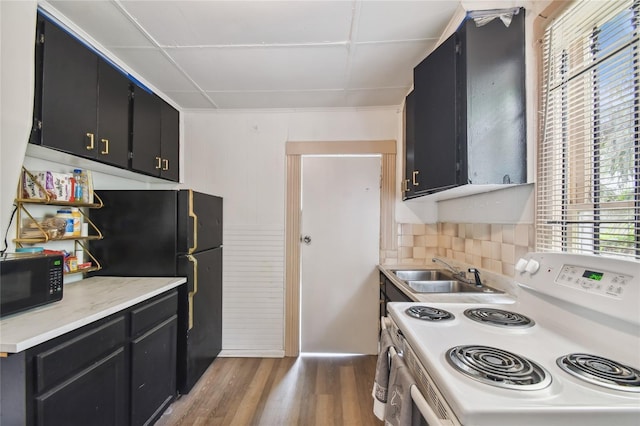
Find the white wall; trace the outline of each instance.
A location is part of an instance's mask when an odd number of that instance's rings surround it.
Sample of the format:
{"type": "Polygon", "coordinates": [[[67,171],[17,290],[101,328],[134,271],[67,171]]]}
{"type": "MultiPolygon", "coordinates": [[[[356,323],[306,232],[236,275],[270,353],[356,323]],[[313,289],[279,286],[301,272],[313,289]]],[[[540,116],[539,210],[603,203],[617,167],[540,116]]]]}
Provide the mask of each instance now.
{"type": "MultiPolygon", "coordinates": [[[[19,174],[30,133],[33,104],[33,63],[36,14],[36,1],[0,1],[0,230],[3,239],[9,223],[19,174]]],[[[12,228],[7,235],[9,239],[16,233],[12,228]]]]}
{"type": "Polygon", "coordinates": [[[290,141],[386,140],[397,138],[400,111],[396,108],[357,110],[278,111],[196,112],[185,113],[185,180],[195,189],[224,196],[224,265],[223,356],[282,356],[284,345],[284,240],[285,218],[285,142],[290,141]]]}

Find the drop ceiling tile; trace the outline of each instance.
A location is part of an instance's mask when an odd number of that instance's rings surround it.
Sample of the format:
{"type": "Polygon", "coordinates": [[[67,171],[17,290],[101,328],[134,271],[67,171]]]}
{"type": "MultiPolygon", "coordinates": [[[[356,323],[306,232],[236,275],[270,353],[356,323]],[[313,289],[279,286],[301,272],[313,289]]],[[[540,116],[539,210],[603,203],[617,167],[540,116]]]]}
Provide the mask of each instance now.
{"type": "Polygon", "coordinates": [[[345,106],[351,107],[374,106],[401,105],[409,91],[409,87],[404,88],[383,89],[361,90],[347,90],[347,101],[345,106]]]}
{"type": "Polygon", "coordinates": [[[163,93],[179,106],[183,109],[209,109],[217,107],[200,92],[193,92],[171,91],[166,91],[163,93]]]}
{"type": "Polygon", "coordinates": [[[361,1],[357,30],[355,37],[355,42],[390,40],[426,39],[438,39],[459,5],[461,1],[447,0],[425,0],[421,1],[361,1]]]}
{"type": "Polygon", "coordinates": [[[138,29],[118,7],[113,1],[101,0],[84,1],[50,0],[46,3],[51,5],[59,12],[105,47],[110,48],[115,46],[122,47],[150,47],[154,45],[138,29]]]}
{"type": "Polygon", "coordinates": [[[297,90],[340,89],[344,87],[348,54],[346,46],[317,46],[312,48],[288,47],[244,48],[187,48],[167,49],[168,53],[178,62],[182,64],[183,68],[200,87],[207,91],[225,90],[229,91],[276,90],[297,90]]]}
{"type": "Polygon", "coordinates": [[[351,61],[350,75],[348,88],[394,87],[399,86],[406,87],[412,84],[414,67],[433,50],[436,41],[430,40],[422,40],[418,41],[385,43],[375,43],[357,44],[354,49],[351,61]]]}
{"type": "Polygon", "coordinates": [[[341,90],[334,91],[318,91],[272,92],[206,92],[221,109],[237,109],[252,108],[256,109],[269,108],[328,108],[345,107],[347,101],[345,92],[341,90]]]}
{"type": "Polygon", "coordinates": [[[125,0],[120,3],[137,21],[141,23],[160,45],[169,46],[210,46],[215,45],[319,43],[345,41],[349,35],[352,17],[352,2],[348,1],[147,1],[133,1],[125,0]]]}
{"type": "Polygon", "coordinates": [[[146,80],[158,89],[162,91],[188,91],[197,89],[189,79],[158,49],[121,48],[111,49],[115,55],[126,64],[134,76],[141,77],[146,80]]]}

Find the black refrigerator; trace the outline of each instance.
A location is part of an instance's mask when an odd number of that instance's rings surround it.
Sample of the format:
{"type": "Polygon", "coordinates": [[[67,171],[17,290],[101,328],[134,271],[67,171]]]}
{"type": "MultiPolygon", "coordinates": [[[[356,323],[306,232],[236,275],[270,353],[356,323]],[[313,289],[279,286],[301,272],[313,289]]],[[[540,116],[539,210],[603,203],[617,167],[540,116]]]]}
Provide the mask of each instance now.
{"type": "Polygon", "coordinates": [[[187,394],[222,349],[222,198],[190,190],[100,190],[95,193],[103,200],[104,208],[91,210],[89,218],[103,234],[104,239],[90,242],[89,250],[103,267],[91,275],[118,276],[187,276],[187,285],[179,287],[177,361],[177,391],[181,394],[187,394]]]}

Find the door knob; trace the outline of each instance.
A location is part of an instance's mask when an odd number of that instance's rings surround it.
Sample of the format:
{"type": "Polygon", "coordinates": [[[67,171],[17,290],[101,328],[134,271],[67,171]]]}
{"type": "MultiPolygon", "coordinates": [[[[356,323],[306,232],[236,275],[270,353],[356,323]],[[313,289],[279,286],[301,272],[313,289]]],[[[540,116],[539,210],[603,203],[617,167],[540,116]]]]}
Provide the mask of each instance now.
{"type": "Polygon", "coordinates": [[[305,236],[301,238],[302,242],[304,242],[306,245],[310,245],[311,241],[311,237],[307,235],[305,235],[305,236]]]}

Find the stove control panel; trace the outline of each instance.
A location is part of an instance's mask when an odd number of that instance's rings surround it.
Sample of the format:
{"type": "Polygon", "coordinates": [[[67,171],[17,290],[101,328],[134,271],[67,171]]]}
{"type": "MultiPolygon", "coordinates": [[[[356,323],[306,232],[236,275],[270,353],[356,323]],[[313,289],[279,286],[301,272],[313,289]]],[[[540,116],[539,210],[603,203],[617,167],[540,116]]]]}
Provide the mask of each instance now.
{"type": "Polygon", "coordinates": [[[617,298],[623,298],[627,288],[633,277],[623,274],[607,271],[587,269],[581,266],[566,265],[565,263],[560,271],[555,281],[558,284],[578,289],[605,296],[617,298]]]}

